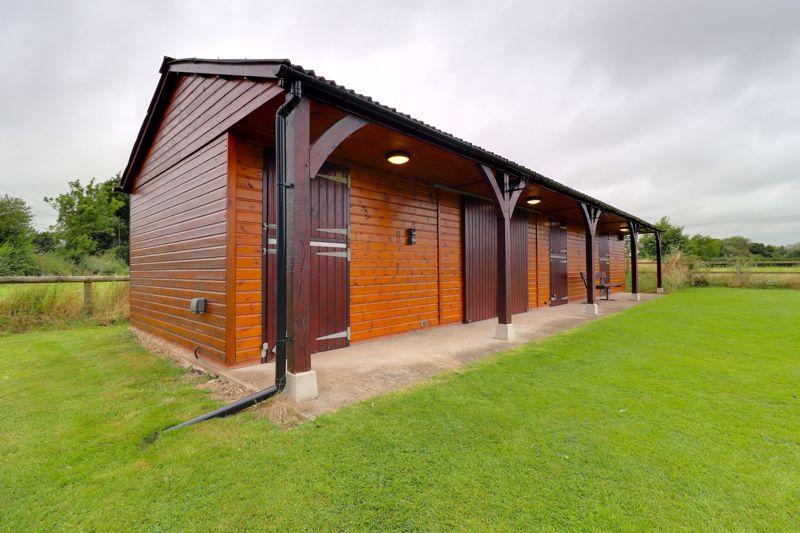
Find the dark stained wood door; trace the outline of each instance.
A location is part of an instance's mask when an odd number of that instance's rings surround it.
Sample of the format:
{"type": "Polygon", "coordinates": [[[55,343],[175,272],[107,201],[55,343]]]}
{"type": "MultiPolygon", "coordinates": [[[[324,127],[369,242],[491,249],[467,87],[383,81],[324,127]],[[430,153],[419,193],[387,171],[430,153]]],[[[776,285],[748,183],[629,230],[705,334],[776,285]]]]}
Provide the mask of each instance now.
{"type": "Polygon", "coordinates": [[[566,224],[554,221],[550,221],[550,305],[555,306],[564,304],[568,302],[567,238],[566,231],[566,224]]]}
{"type": "Polygon", "coordinates": [[[312,352],[319,352],[348,346],[350,334],[349,325],[349,210],[350,206],[349,171],[344,167],[325,164],[311,183],[311,281],[312,285],[311,302],[311,324],[312,352]]]}
{"type": "MultiPolygon", "coordinates": [[[[465,296],[464,301],[464,321],[468,323],[497,317],[497,261],[497,213],[494,205],[490,202],[463,195],[462,201],[465,296]]],[[[521,213],[513,217],[511,230],[512,244],[512,313],[527,312],[528,306],[527,259],[527,216],[521,213]]]]}
{"type": "Polygon", "coordinates": [[[599,270],[607,282],[610,280],[611,265],[610,258],[610,241],[609,243],[610,236],[606,235],[598,237],[599,257],[599,270]]]}

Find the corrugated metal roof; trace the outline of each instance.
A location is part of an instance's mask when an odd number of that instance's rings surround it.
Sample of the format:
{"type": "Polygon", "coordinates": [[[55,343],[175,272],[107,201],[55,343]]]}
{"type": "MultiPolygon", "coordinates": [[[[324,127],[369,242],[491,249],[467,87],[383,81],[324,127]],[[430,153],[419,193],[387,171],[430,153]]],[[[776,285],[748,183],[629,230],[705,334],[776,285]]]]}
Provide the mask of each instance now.
{"type": "Polygon", "coordinates": [[[128,184],[129,175],[136,166],[136,159],[141,156],[141,145],[147,137],[148,124],[153,124],[152,115],[159,109],[158,100],[168,73],[199,73],[215,75],[298,80],[305,83],[305,93],[310,88],[313,95],[356,114],[360,114],[371,120],[439,145],[443,145],[481,163],[487,164],[522,179],[531,181],[554,191],[593,205],[623,218],[635,221],[649,229],[654,230],[654,225],[642,219],[574,189],[506,158],[413,117],[317,74],[312,70],[293,63],[288,59],[210,59],[192,58],[174,59],[165,57],[160,70],[162,78],[154,96],[123,177],[123,184],[128,184]]]}

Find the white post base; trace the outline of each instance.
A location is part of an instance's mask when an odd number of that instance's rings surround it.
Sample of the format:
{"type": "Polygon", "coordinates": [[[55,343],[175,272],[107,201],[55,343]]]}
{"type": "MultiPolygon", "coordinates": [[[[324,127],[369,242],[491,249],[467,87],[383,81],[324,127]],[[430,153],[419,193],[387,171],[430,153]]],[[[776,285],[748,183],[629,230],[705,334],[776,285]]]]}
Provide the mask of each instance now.
{"type": "Polygon", "coordinates": [[[299,403],[317,398],[318,394],[317,378],[314,370],[294,374],[287,371],[286,376],[286,383],[284,393],[295,402],[299,403]]]}
{"type": "Polygon", "coordinates": [[[502,340],[510,341],[514,340],[514,331],[513,324],[505,324],[497,323],[496,328],[495,338],[502,340]]]}
{"type": "Polygon", "coordinates": [[[596,315],[600,314],[599,313],[599,309],[598,305],[593,303],[592,304],[586,303],[588,304],[584,304],[584,310],[585,314],[596,315]]]}
{"type": "Polygon", "coordinates": [[[638,293],[632,293],[632,298],[630,298],[634,301],[640,301],[640,294],[638,293]]]}
{"type": "Polygon", "coordinates": [[[662,294],[664,293],[664,289],[660,287],[659,286],[656,290],[657,295],[658,294],[662,294]]]}

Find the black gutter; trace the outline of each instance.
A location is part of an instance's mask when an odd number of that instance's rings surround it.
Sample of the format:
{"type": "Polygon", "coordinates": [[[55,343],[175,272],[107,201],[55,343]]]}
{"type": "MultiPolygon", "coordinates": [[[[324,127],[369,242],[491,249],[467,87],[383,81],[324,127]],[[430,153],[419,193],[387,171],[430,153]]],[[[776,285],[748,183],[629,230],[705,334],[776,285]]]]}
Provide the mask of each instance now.
{"type": "MultiPolygon", "coordinates": [[[[272,397],[283,390],[285,386],[287,327],[286,297],[287,293],[287,269],[288,251],[286,239],[287,228],[286,177],[286,119],[302,100],[302,87],[300,82],[294,81],[289,91],[289,98],[276,112],[276,169],[277,209],[277,271],[276,310],[277,330],[275,370],[275,384],[267,388],[227,405],[169,428],[163,432],[171,432],[213,418],[229,416],[272,397]]],[[[266,254],[262,255],[266,265],[266,254]]],[[[264,189],[268,185],[265,180],[264,189]]]]}

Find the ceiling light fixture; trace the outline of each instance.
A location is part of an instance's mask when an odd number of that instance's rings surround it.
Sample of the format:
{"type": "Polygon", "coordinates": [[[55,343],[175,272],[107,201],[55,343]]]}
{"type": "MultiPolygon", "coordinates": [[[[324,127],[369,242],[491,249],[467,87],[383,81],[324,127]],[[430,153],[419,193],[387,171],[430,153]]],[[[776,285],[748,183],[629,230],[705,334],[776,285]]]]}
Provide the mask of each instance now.
{"type": "Polygon", "coordinates": [[[532,197],[528,197],[525,201],[528,205],[535,205],[539,204],[543,200],[538,196],[530,196],[532,197]]]}
{"type": "Polygon", "coordinates": [[[410,161],[410,155],[408,152],[400,151],[394,151],[386,154],[386,159],[391,163],[395,165],[401,165],[406,163],[410,161]]]}

